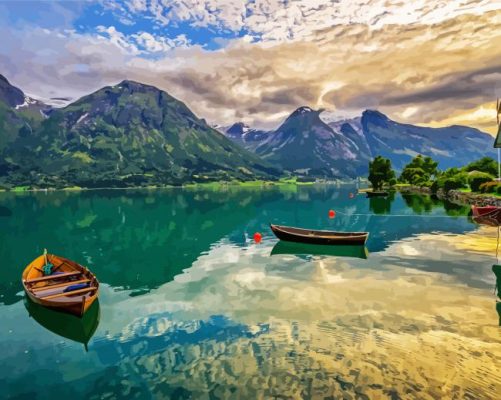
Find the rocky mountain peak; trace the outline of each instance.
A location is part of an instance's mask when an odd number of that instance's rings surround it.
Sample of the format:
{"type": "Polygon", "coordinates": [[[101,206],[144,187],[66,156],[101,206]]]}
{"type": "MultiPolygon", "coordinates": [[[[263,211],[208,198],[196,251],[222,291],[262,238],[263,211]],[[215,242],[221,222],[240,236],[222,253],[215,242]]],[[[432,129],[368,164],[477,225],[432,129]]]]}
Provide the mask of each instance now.
{"type": "Polygon", "coordinates": [[[244,123],[242,122],[239,122],[235,123],[229,128],[226,131],[227,134],[235,137],[244,135],[246,133],[250,131],[250,127],[244,123]]]}
{"type": "Polygon", "coordinates": [[[131,80],[123,80],[118,84],[112,87],[116,89],[126,90],[132,92],[138,92],[142,93],[147,92],[161,92],[161,90],[156,87],[131,80]]]}
{"type": "Polygon", "coordinates": [[[386,115],[377,110],[368,110],[370,109],[366,110],[362,113],[362,123],[371,123],[375,125],[383,125],[387,124],[390,120],[386,115]]]}
{"type": "Polygon", "coordinates": [[[315,110],[307,106],[302,106],[298,108],[288,117],[288,119],[292,118],[310,116],[318,116],[323,110],[324,109],[316,110],[315,110]]]}
{"type": "Polygon", "coordinates": [[[25,96],[23,92],[18,88],[10,84],[10,83],[4,76],[0,74],[0,101],[2,101],[9,105],[10,107],[14,107],[18,105],[23,104],[25,100],[25,96]]]}

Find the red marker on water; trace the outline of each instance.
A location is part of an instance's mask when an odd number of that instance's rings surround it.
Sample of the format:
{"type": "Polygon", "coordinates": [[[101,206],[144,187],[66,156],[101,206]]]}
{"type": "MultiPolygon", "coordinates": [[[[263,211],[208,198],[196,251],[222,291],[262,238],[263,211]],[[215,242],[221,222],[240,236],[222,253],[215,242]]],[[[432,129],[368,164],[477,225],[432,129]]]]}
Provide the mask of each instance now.
{"type": "Polygon", "coordinates": [[[328,215],[330,219],[331,217],[331,219],[335,217],[336,214],[334,210],[329,210],[328,215]]]}
{"type": "Polygon", "coordinates": [[[262,237],[261,233],[257,232],[255,234],[254,232],[253,238],[256,243],[260,243],[262,239],[262,237]]]}

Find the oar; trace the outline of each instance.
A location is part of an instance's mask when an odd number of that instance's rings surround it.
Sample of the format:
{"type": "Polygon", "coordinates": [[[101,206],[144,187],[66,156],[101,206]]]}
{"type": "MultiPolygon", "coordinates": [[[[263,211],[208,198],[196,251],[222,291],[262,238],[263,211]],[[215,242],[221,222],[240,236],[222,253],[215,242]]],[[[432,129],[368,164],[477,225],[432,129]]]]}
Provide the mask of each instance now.
{"type": "Polygon", "coordinates": [[[45,265],[49,264],[48,263],[47,254],[47,250],[48,249],[44,248],[44,253],[43,253],[45,261],[45,265]]]}

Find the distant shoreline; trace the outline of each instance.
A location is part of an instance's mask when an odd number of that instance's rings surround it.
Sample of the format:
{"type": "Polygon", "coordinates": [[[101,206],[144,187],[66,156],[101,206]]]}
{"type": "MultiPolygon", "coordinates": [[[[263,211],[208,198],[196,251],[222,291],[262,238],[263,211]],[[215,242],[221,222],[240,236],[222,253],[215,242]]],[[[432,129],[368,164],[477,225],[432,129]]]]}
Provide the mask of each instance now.
{"type": "Polygon", "coordinates": [[[0,193],[20,193],[66,192],[96,191],[103,190],[150,190],[173,189],[184,189],[205,188],[209,189],[226,188],[254,188],[263,187],[286,186],[300,186],[323,185],[330,185],[356,183],[356,181],[343,181],[339,180],[327,181],[305,182],[298,181],[294,179],[285,179],[277,181],[263,181],[259,180],[240,182],[215,182],[193,183],[179,185],[149,186],[112,187],[77,187],[77,186],[61,188],[27,188],[23,186],[8,189],[0,188],[0,193]]]}

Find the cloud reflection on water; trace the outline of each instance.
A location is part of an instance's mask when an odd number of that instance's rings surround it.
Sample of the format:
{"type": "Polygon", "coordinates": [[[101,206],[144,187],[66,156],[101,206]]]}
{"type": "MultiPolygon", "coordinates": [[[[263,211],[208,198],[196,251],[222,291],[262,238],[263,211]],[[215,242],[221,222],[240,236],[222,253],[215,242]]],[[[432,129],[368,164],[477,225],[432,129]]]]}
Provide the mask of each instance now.
{"type": "MultiPolygon", "coordinates": [[[[462,235],[422,235],[390,246],[386,251],[370,256],[368,260],[322,257],[308,261],[292,256],[269,257],[270,246],[235,247],[223,241],[171,282],[145,296],[123,299],[120,309],[128,311],[122,315],[130,319],[133,315],[171,312],[175,321],[210,320],[212,315],[219,314],[245,326],[257,326],[266,323],[270,330],[255,336],[230,337],[218,344],[215,338],[177,345],[149,354],[129,353],[134,361],[132,368],[137,377],[145,380],[153,393],[177,387],[197,398],[210,394],[223,398],[267,398],[278,394],[293,398],[312,398],[358,396],[372,398],[400,397],[445,398],[472,396],[476,398],[494,398],[501,388],[499,361],[501,354],[499,331],[493,298],[485,289],[495,282],[490,269],[492,236],[490,230],[462,235]],[[460,242],[467,243],[480,234],[486,235],[484,244],[459,254],[460,242]],[[419,267],[432,258],[441,264],[442,271],[430,271],[419,267]],[[476,255],[469,261],[476,269],[465,270],[470,251],[476,255]]],[[[140,334],[143,328],[137,321],[125,326],[116,319],[108,329],[119,328],[113,335],[113,341],[120,340],[126,330],[138,342],[147,346],[150,339],[140,334]]],[[[120,386],[104,385],[103,390],[119,390],[120,386]]]]}
{"type": "MultiPolygon", "coordinates": [[[[276,242],[267,235],[259,246],[242,239],[243,233],[255,231],[270,214],[282,219],[290,218],[291,211],[284,208],[292,199],[265,193],[257,206],[238,210],[237,218],[225,221],[224,233],[210,231],[202,247],[185,258],[165,245],[168,218],[156,226],[158,215],[168,215],[167,210],[178,210],[179,232],[191,235],[201,218],[228,212],[226,194],[208,204],[199,216],[197,204],[176,209],[175,201],[192,201],[190,196],[178,191],[175,196],[163,196],[147,202],[142,194],[104,198],[90,193],[80,196],[53,195],[72,207],[54,209],[52,200],[31,202],[31,197],[20,198],[25,204],[49,208],[55,217],[63,209],[63,217],[76,217],[84,225],[66,245],[73,252],[81,251],[87,241],[111,244],[106,258],[86,247],[103,279],[101,295],[101,322],[89,345],[88,354],[29,320],[22,304],[13,301],[2,309],[4,332],[0,333],[0,376],[8,376],[8,386],[26,395],[25,381],[29,379],[42,399],[56,392],[68,396],[102,397],[209,398],[269,398],[277,395],[293,398],[406,398],[410,396],[421,398],[494,398],[501,389],[501,343],[493,289],[495,278],[490,268],[495,259],[496,230],[488,227],[477,228],[463,219],[399,217],[341,217],[331,224],[351,223],[374,232],[373,251],[367,259],[317,256],[299,257],[289,254],[269,255],[276,242]],[[150,264],[135,264],[126,250],[130,248],[138,259],[149,253],[152,261],[165,252],[178,267],[159,281],[155,270],[146,270],[150,264]],[[116,285],[121,279],[133,283],[138,273],[148,276],[148,290],[138,295],[135,285],[116,285]],[[110,229],[126,212],[128,220],[123,228],[110,229]],[[265,217],[249,221],[249,215],[259,209],[265,217]],[[111,216],[118,201],[121,207],[116,216],[111,216]],[[95,211],[96,218],[88,218],[88,209],[95,211]],[[129,261],[118,264],[115,255],[129,261]],[[126,277],[115,272],[128,269],[126,277]],[[91,237],[94,228],[101,236],[91,237]],[[70,384],[61,389],[61,380],[70,384]],[[185,231],[190,220],[192,231],[185,231]],[[116,271],[108,262],[116,263],[116,271]],[[130,236],[135,240],[121,240],[130,236]]],[[[324,197],[305,205],[295,204],[299,221],[321,224],[326,202],[340,208],[333,199],[338,189],[328,189],[324,197]]],[[[35,242],[37,233],[22,231],[31,213],[13,213],[19,220],[18,230],[9,230],[9,237],[23,237],[35,242]]],[[[397,198],[391,208],[401,214],[411,210],[397,198]]],[[[357,210],[367,212],[370,204],[357,198],[357,210]]],[[[37,221],[41,227],[51,214],[45,208],[37,221]]],[[[418,212],[422,204],[412,201],[412,211],[418,212]]],[[[440,215],[439,203],[430,216],[440,215]]]]}

